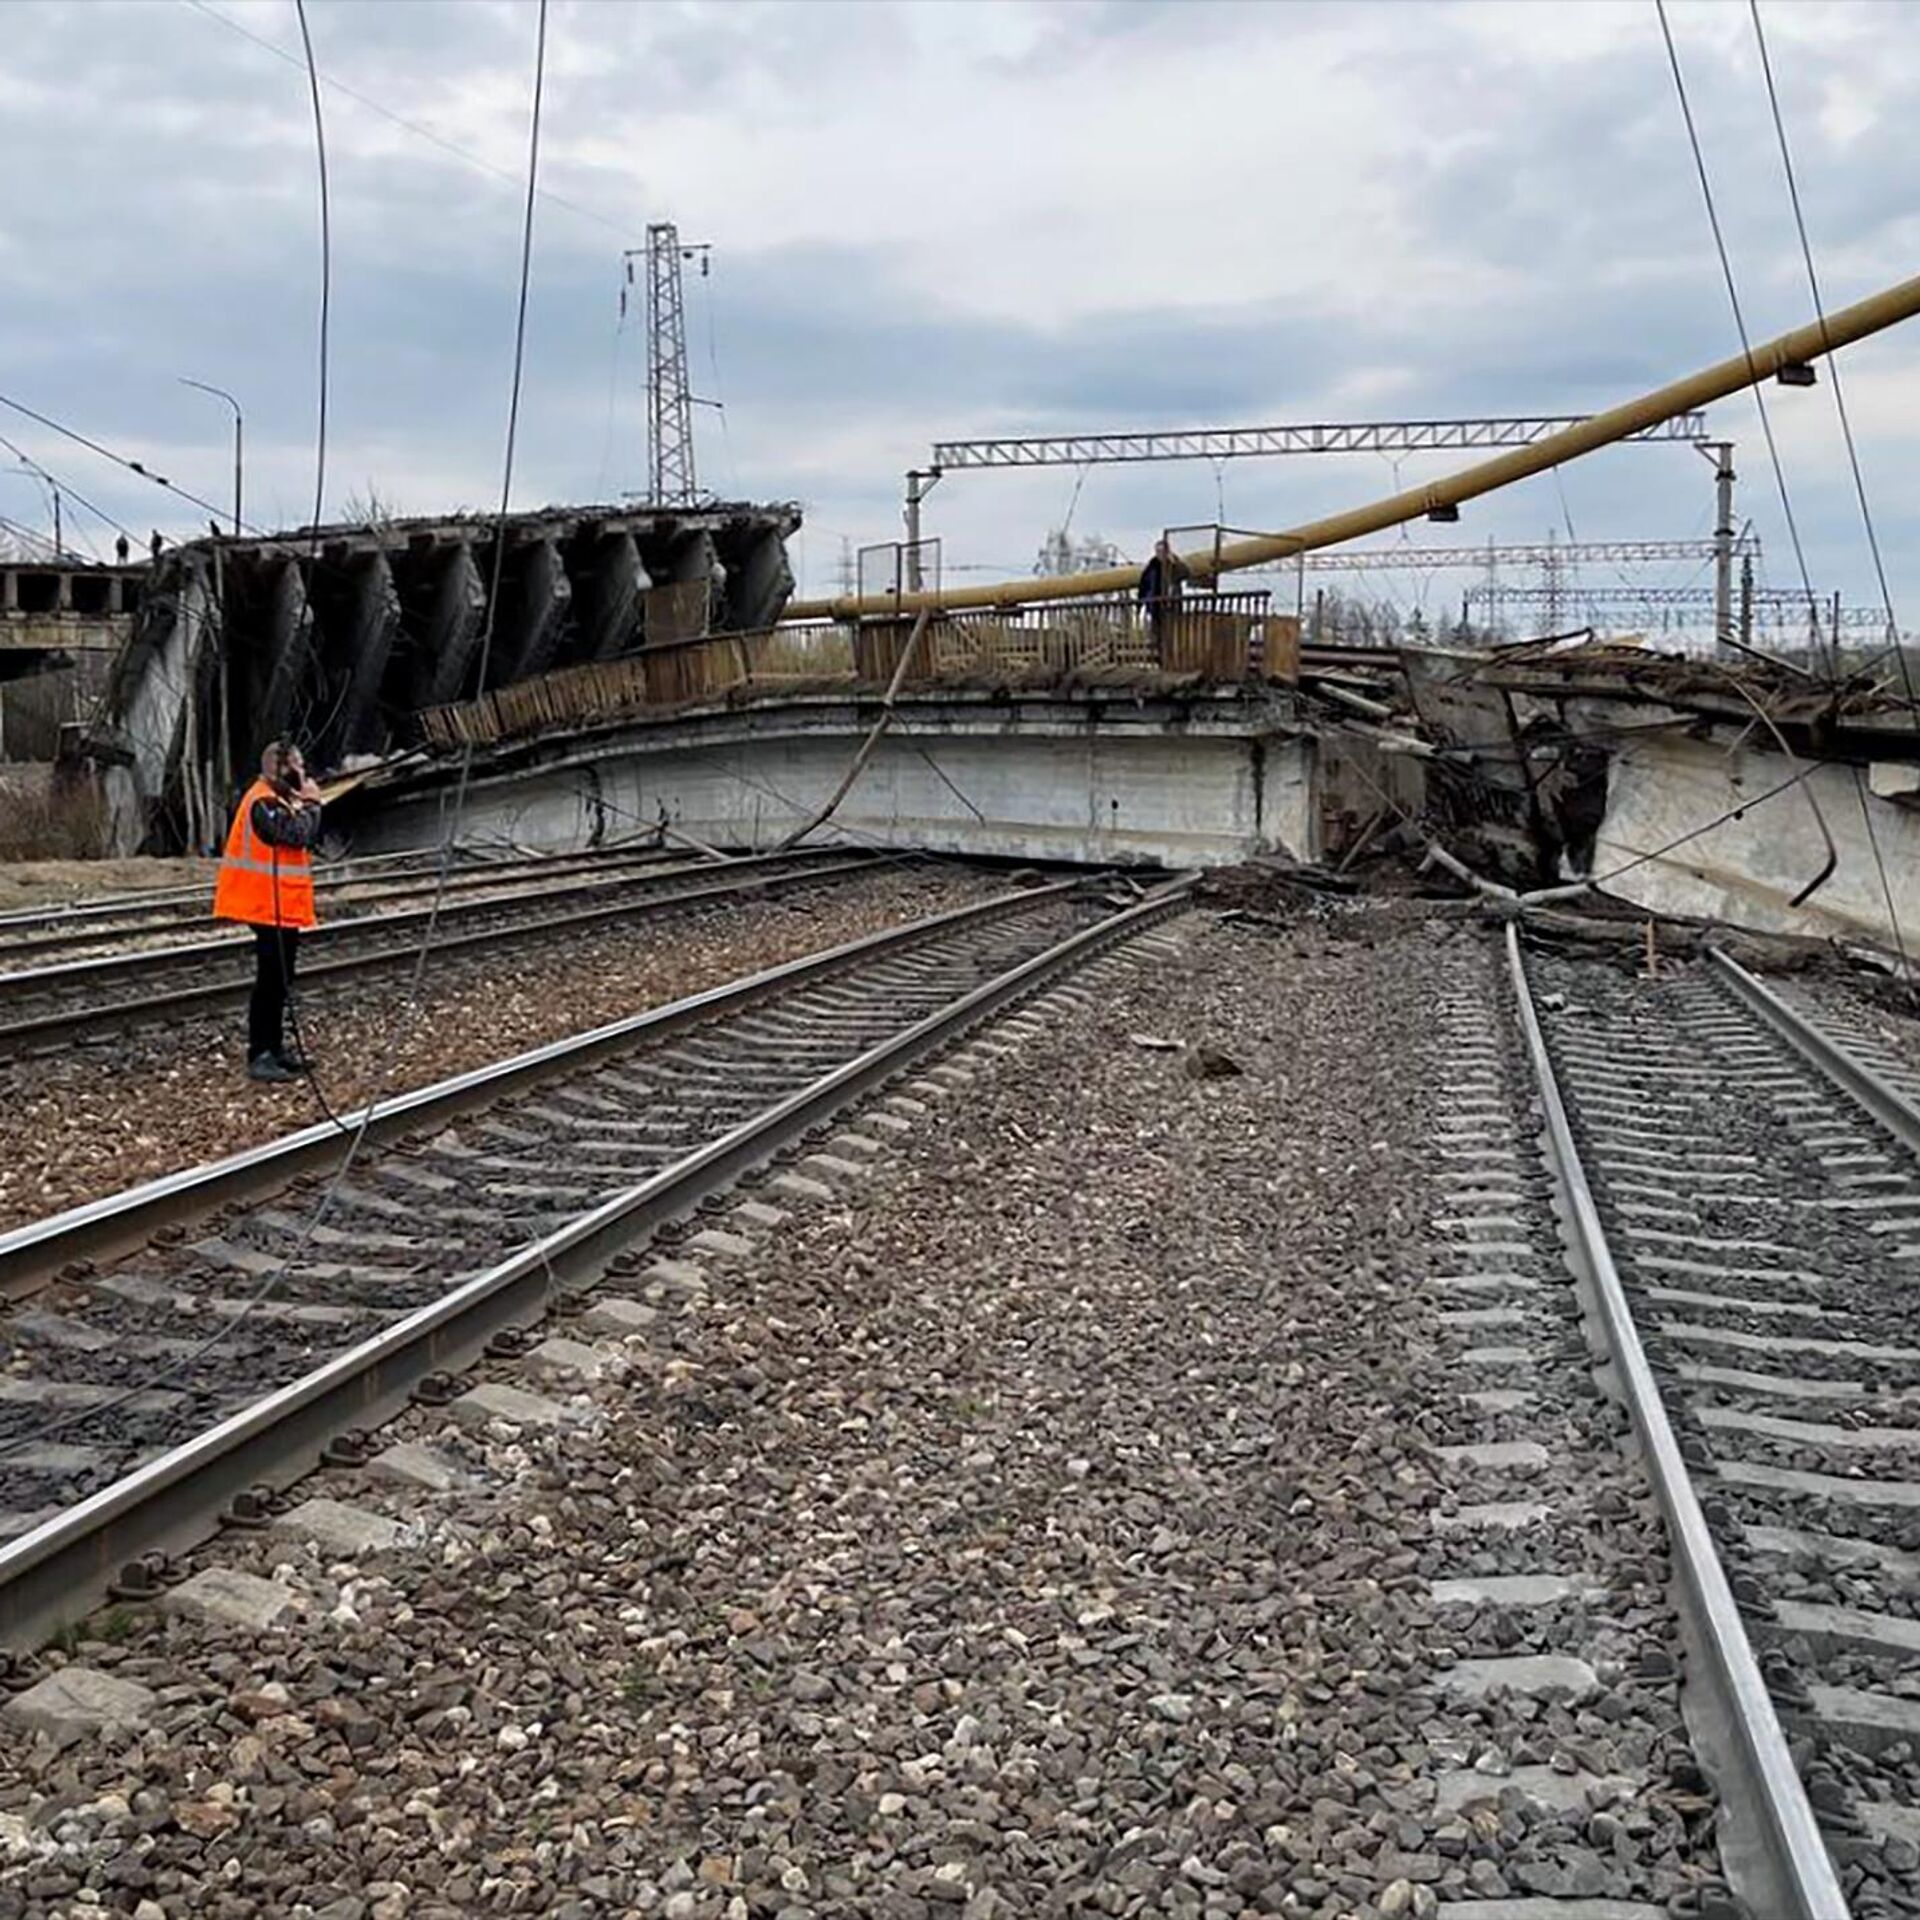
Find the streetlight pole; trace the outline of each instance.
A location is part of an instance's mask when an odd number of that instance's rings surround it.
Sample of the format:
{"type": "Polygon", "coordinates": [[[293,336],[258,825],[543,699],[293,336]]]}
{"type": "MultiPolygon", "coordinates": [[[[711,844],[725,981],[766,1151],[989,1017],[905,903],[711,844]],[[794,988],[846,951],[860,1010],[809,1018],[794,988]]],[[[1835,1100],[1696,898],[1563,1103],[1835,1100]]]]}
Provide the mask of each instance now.
{"type": "Polygon", "coordinates": [[[234,481],[233,534],[237,538],[242,531],[243,471],[243,415],[239,402],[229,393],[219,387],[182,376],[181,383],[224,400],[232,408],[234,416],[234,481]]]}

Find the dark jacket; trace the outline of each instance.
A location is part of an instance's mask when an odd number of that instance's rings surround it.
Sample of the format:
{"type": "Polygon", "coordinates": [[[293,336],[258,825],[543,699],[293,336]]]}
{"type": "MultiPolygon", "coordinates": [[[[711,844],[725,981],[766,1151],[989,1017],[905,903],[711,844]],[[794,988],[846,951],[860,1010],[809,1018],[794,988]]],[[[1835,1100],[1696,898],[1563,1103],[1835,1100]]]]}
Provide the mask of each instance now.
{"type": "Polygon", "coordinates": [[[268,845],[293,849],[311,849],[319,838],[323,813],[318,806],[297,809],[281,801],[262,798],[255,801],[251,813],[251,822],[254,833],[268,845]]]}
{"type": "Polygon", "coordinates": [[[1190,571],[1178,555],[1172,555],[1165,571],[1166,577],[1164,581],[1161,557],[1156,552],[1148,561],[1142,571],[1138,588],[1138,598],[1143,602],[1152,603],[1163,599],[1177,601],[1190,571]]]}

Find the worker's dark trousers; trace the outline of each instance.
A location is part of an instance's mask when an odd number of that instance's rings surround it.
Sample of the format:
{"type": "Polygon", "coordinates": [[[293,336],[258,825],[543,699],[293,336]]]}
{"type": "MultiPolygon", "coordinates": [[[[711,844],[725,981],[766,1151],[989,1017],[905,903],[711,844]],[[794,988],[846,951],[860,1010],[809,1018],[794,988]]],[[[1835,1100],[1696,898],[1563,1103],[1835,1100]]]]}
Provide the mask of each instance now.
{"type": "Polygon", "coordinates": [[[248,1054],[250,1060],[265,1054],[277,1056],[284,1050],[284,1027],[286,1008],[295,973],[299,935],[298,929],[255,926],[256,975],[250,999],[248,1054]]]}

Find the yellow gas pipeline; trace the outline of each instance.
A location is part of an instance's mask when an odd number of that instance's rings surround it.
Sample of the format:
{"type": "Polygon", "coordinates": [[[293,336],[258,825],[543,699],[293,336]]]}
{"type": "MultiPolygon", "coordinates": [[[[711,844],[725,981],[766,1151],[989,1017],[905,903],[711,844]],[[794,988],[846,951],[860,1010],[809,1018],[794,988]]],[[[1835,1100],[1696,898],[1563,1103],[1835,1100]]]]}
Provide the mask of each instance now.
{"type": "MultiPolygon", "coordinates": [[[[1557,466],[1670,418],[1699,408],[1911,317],[1920,311],[1920,277],[1915,277],[1728,360],[1527,445],[1516,448],[1438,481],[1294,529],[1247,538],[1182,556],[1198,577],[1264,565],[1389,529],[1438,508],[1452,506],[1557,466]]],[[[1138,568],[1118,567],[1065,576],[1035,577],[940,592],[920,592],[790,603],[782,620],[1019,606],[1049,600],[1131,592],[1138,581],[1138,568]]]]}

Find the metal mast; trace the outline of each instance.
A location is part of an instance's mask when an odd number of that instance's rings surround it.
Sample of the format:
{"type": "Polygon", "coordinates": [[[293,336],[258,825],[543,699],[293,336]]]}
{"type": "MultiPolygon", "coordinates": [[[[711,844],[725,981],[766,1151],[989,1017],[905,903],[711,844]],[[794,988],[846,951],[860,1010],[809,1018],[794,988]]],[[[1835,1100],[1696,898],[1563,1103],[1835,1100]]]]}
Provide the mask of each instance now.
{"type": "Polygon", "coordinates": [[[1732,567],[1736,537],[1733,522],[1733,488],[1736,476],[1732,458],[1732,443],[1722,441],[1700,450],[1714,461],[1716,483],[1715,554],[1715,637],[1717,645],[1730,646],[1734,643],[1732,588],[1732,567]]]}
{"type": "Polygon", "coordinates": [[[659,504],[690,505],[700,499],[696,473],[681,262],[698,256],[705,274],[709,249],[704,245],[681,245],[674,222],[657,222],[647,226],[645,253],[648,338],[647,379],[651,501],[659,504]]]}

